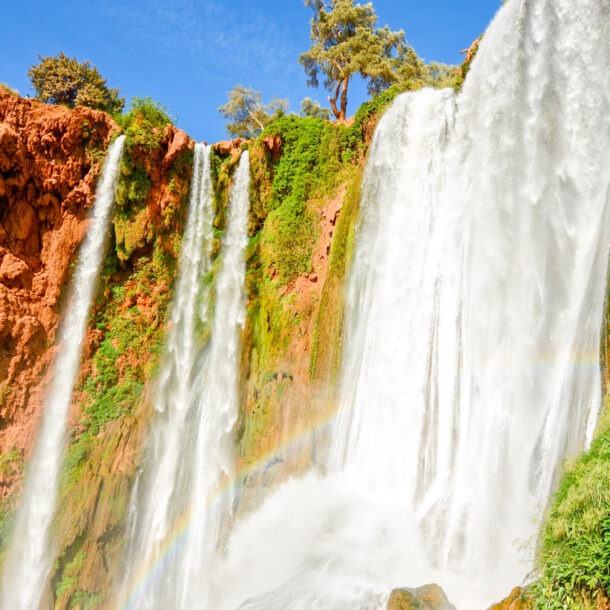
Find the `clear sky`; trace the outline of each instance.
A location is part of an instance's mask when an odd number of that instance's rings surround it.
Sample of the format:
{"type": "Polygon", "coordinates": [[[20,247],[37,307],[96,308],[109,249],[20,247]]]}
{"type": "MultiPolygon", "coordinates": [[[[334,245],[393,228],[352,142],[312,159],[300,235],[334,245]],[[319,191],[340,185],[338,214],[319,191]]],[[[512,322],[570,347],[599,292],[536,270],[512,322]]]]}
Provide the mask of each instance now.
{"type": "MultiPolygon", "coordinates": [[[[149,95],[167,106],[181,128],[197,140],[211,142],[226,138],[225,123],[216,109],[226,101],[226,92],[238,83],[260,90],[265,101],[274,96],[288,99],[292,110],[298,112],[301,100],[307,95],[327,105],[325,90],[306,87],[306,75],[298,61],[299,54],[308,49],[310,10],[299,0],[30,0],[18,1],[2,0],[3,35],[0,39],[0,79],[23,94],[33,95],[25,72],[37,59],[37,55],[55,55],[60,51],[95,64],[110,86],[119,88],[126,97],[149,95]]],[[[467,47],[488,25],[500,5],[500,0],[373,0],[380,25],[388,25],[394,30],[403,29],[409,42],[421,57],[446,63],[461,63],[459,51],[467,47]]],[[[350,87],[348,114],[352,114],[368,96],[362,82],[354,82],[350,87]]]]}

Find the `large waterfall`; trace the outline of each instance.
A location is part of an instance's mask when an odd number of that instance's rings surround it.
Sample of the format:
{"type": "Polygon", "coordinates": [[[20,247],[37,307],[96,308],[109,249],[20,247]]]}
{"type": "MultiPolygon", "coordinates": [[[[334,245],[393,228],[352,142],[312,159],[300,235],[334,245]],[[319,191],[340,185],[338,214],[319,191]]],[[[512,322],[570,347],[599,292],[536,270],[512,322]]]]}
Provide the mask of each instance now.
{"type": "Polygon", "coordinates": [[[79,252],[78,266],[74,275],[67,311],[59,333],[59,350],[53,373],[52,385],[45,405],[43,418],[34,453],[29,466],[10,547],[5,558],[2,588],[2,608],[14,610],[37,610],[43,597],[47,579],[54,558],[50,541],[50,528],[55,509],[60,470],[64,453],[66,421],[80,361],[81,347],[86,329],[89,312],[105,248],[109,220],[115,193],[115,186],[122,155],[124,136],[120,136],[110,146],[105,160],[87,233],[79,252]]]}
{"type": "Polygon", "coordinates": [[[400,96],[380,122],[373,141],[364,180],[356,251],[348,288],[341,399],[326,476],[315,474],[283,485],[257,512],[239,523],[228,544],[228,557],[218,569],[223,596],[215,607],[269,610],[382,608],[392,587],[440,583],[459,608],[484,608],[523,581],[531,567],[535,531],[564,457],[582,450],[591,436],[600,404],[599,345],[608,256],[610,192],[610,82],[608,78],[610,16],[607,4],[598,0],[509,0],[487,31],[462,92],[422,90],[400,96]]]}
{"type": "Polygon", "coordinates": [[[131,529],[132,543],[127,563],[128,570],[118,606],[135,609],[165,609],[186,610],[206,606],[211,574],[221,524],[231,507],[231,489],[227,484],[233,477],[235,458],[233,451],[233,428],[237,418],[240,329],[245,320],[245,254],[249,208],[249,159],[247,151],[243,152],[235,176],[230,198],[226,233],[222,242],[222,261],[213,290],[214,311],[209,342],[197,352],[194,340],[196,304],[200,302],[201,313],[207,321],[208,292],[198,296],[201,279],[209,269],[213,213],[209,159],[210,149],[197,145],[188,224],[181,262],[181,274],[172,316],[173,330],[160,380],[149,452],[134,494],[131,529]]]}

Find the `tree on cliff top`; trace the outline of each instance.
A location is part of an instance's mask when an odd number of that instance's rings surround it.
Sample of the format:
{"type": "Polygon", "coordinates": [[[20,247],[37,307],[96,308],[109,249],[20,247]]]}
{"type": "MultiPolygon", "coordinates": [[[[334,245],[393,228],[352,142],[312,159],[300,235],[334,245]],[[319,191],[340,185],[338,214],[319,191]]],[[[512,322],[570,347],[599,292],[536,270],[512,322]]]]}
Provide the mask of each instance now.
{"type": "Polygon", "coordinates": [[[414,51],[406,42],[404,31],[391,32],[388,27],[376,28],[377,18],[371,2],[364,5],[354,4],[354,0],[304,0],[305,4],[313,9],[314,15],[311,21],[311,33],[312,47],[298,58],[308,76],[308,85],[317,87],[319,83],[318,77],[321,72],[324,78],[324,85],[332,94],[329,99],[335,117],[339,120],[345,119],[347,106],[347,93],[349,81],[356,73],[368,80],[368,90],[371,95],[375,95],[394,83],[422,76],[423,64],[414,51]]]}
{"type": "Polygon", "coordinates": [[[74,58],[68,57],[61,51],[57,56],[40,58],[40,63],[31,67],[27,74],[32,83],[32,87],[36,92],[36,98],[47,103],[66,105],[71,108],[80,105],[108,112],[112,114],[120,112],[123,108],[125,99],[119,97],[119,90],[108,88],[105,80],[100,74],[95,66],[91,66],[88,61],[79,62],[74,58]]]}
{"type": "Polygon", "coordinates": [[[304,117],[308,117],[317,118],[329,121],[331,117],[331,114],[329,109],[321,106],[318,101],[313,101],[311,98],[307,97],[302,100],[301,105],[300,116],[304,117]]]}
{"type": "Polygon", "coordinates": [[[227,125],[227,130],[230,135],[238,137],[249,138],[256,137],[271,121],[285,113],[288,109],[288,101],[274,98],[269,104],[265,105],[262,101],[260,92],[254,91],[251,87],[247,88],[238,83],[228,94],[228,102],[218,109],[222,116],[230,121],[227,125]]]}

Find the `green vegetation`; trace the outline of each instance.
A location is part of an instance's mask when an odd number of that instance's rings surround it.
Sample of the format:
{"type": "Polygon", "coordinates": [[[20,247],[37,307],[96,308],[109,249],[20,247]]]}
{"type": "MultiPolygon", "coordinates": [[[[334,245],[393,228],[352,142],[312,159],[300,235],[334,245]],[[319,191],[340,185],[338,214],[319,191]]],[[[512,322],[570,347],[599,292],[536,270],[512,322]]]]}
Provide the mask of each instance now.
{"type": "Polygon", "coordinates": [[[1,90],[6,93],[13,95],[18,95],[18,91],[12,88],[8,85],[4,83],[0,83],[0,90],[1,90]]]}
{"type": "Polygon", "coordinates": [[[286,113],[288,109],[288,102],[284,100],[273,99],[270,103],[265,105],[262,101],[260,92],[254,91],[251,87],[247,88],[238,83],[228,94],[228,100],[226,104],[218,109],[221,115],[228,120],[227,129],[229,135],[249,139],[257,136],[270,122],[286,113]]]}
{"type": "Polygon", "coordinates": [[[599,424],[596,438],[589,451],[567,464],[558,490],[553,499],[552,506],[544,527],[538,561],[541,574],[533,589],[537,607],[547,609],[582,608],[592,607],[597,596],[601,591],[610,599],[610,397],[607,397],[604,413],[599,424]]]}
{"type": "Polygon", "coordinates": [[[17,475],[23,470],[25,464],[23,454],[18,448],[15,447],[8,452],[0,454],[0,474],[5,478],[17,475]]]}
{"type": "Polygon", "coordinates": [[[311,98],[307,97],[302,100],[301,105],[300,116],[305,117],[309,117],[322,119],[330,122],[331,116],[330,110],[322,107],[318,101],[313,101],[311,98]]]}
{"type": "Polygon", "coordinates": [[[355,154],[364,155],[372,139],[375,128],[381,116],[399,94],[409,91],[413,91],[425,86],[425,82],[420,79],[415,81],[405,81],[391,87],[368,102],[361,105],[355,115],[353,124],[342,134],[343,146],[343,156],[350,158],[355,154]]]}
{"type": "Polygon", "coordinates": [[[353,176],[347,183],[346,193],[331,247],[328,276],[322,292],[320,307],[316,318],[312,340],[312,348],[309,366],[309,374],[312,379],[328,383],[334,388],[340,368],[341,358],[341,341],[343,326],[344,296],[344,285],[348,268],[353,257],[355,233],[360,201],[361,187],[364,165],[360,165],[355,170],[353,176]]]}
{"type": "Polygon", "coordinates": [[[303,65],[308,77],[308,84],[315,87],[319,86],[319,75],[324,76],[324,86],[333,93],[328,98],[335,116],[339,120],[346,119],[348,83],[354,75],[359,74],[368,81],[368,90],[371,95],[377,94],[395,83],[420,77],[423,65],[412,48],[406,42],[403,30],[394,32],[387,27],[376,28],[377,18],[371,2],[364,5],[354,4],[354,0],[305,0],[305,4],[313,9],[314,15],[311,21],[311,39],[314,43],[309,50],[301,55],[299,62],[303,65]]]}
{"type": "Polygon", "coordinates": [[[600,355],[605,400],[592,444],[589,450],[567,462],[549,510],[543,521],[538,543],[537,558],[538,579],[531,588],[531,594],[537,608],[551,610],[568,609],[605,608],[610,601],[610,361],[608,355],[608,339],[610,335],[610,294],[607,290],[600,355]]]}
{"type": "MultiPolygon", "coordinates": [[[[25,467],[25,459],[22,451],[15,447],[9,451],[0,455],[0,474],[4,481],[17,480],[22,477],[25,467]]],[[[15,505],[17,499],[14,494],[0,501],[0,558],[5,549],[12,531],[15,505]]]]}
{"type": "Polygon", "coordinates": [[[11,536],[14,523],[14,519],[16,500],[14,496],[12,496],[0,502],[0,566],[3,559],[3,555],[6,549],[11,536]]]}
{"type": "Polygon", "coordinates": [[[188,184],[177,190],[176,183],[183,184],[190,175],[192,160],[192,151],[185,152],[176,159],[169,170],[168,183],[169,196],[162,213],[161,223],[152,223],[147,208],[147,203],[151,190],[153,177],[164,160],[161,154],[163,142],[167,140],[166,128],[172,124],[172,118],[165,107],[150,98],[135,98],[131,101],[129,113],[116,117],[126,136],[125,146],[121,166],[119,184],[116,195],[116,211],[113,219],[116,252],[121,263],[129,260],[133,254],[152,244],[156,235],[174,225],[179,218],[180,210],[184,208],[188,194],[188,184]]]}
{"type": "Polygon", "coordinates": [[[78,391],[81,398],[81,418],[74,443],[70,446],[66,462],[66,472],[78,475],[79,469],[89,454],[93,441],[108,422],[132,412],[138,405],[146,381],[151,377],[161,352],[164,338],[166,317],[170,299],[170,292],[168,288],[172,284],[176,266],[175,261],[162,253],[156,244],[151,257],[143,257],[136,261],[131,272],[120,272],[112,253],[108,258],[100,282],[107,288],[96,304],[93,322],[99,335],[99,341],[90,361],[89,372],[78,391]],[[151,306],[153,297],[152,290],[159,286],[167,288],[154,294],[154,311],[141,310],[136,303],[141,302],[151,306]]]}
{"type": "Polygon", "coordinates": [[[307,208],[306,201],[314,195],[329,194],[337,187],[341,165],[341,131],[320,119],[290,116],[281,118],[273,123],[263,132],[263,136],[278,136],[282,143],[282,156],[270,169],[273,175],[267,209],[269,213],[267,218],[263,246],[264,265],[269,269],[275,269],[282,283],[286,283],[300,274],[311,271],[311,258],[318,233],[317,225],[312,210],[307,208]]]}
{"type": "Polygon", "coordinates": [[[119,89],[111,89],[106,86],[106,80],[99,73],[95,66],[91,66],[88,61],[80,62],[75,58],[69,58],[61,51],[56,57],[37,57],[42,61],[37,65],[33,65],[27,73],[32,83],[32,87],[36,92],[36,98],[46,103],[61,104],[71,108],[81,105],[113,114],[121,111],[124,105],[124,98],[119,98],[119,89]]]}
{"type": "Polygon", "coordinates": [[[457,71],[457,76],[453,85],[455,92],[459,91],[463,85],[470,68],[472,62],[477,54],[480,42],[485,34],[481,34],[479,38],[473,42],[470,48],[461,52],[465,54],[465,60],[457,71]]]}
{"type": "Polygon", "coordinates": [[[149,152],[159,147],[164,137],[163,128],[167,125],[173,125],[173,120],[167,108],[150,97],[135,97],[131,100],[129,112],[125,114],[116,116],[115,119],[122,129],[126,136],[127,144],[131,146],[136,146],[145,151],[149,152]]]}
{"type": "MultiPolygon", "coordinates": [[[[133,131],[127,136],[130,150],[118,187],[119,192],[126,193],[134,173],[143,168],[155,168],[154,185],[169,186],[163,197],[165,208],[156,213],[154,231],[130,252],[113,239],[100,275],[102,289],[93,306],[85,356],[75,393],[79,406],[80,416],[72,429],[61,480],[56,536],[61,540],[62,551],[53,573],[52,585],[62,608],[95,608],[101,604],[99,562],[93,558],[114,561],[120,554],[125,518],[135,465],[134,449],[141,442],[137,432],[144,407],[139,410],[145,386],[155,376],[165,338],[166,324],[176,272],[189,185],[192,153],[178,155],[169,166],[163,161],[167,146],[162,139],[159,147],[149,151],[147,137],[139,138],[138,131],[133,131]],[[117,456],[121,456],[121,467],[117,469],[117,456]]],[[[115,234],[136,232],[138,218],[158,201],[149,202],[147,198],[117,208],[114,215],[115,234]]],[[[137,117],[127,125],[127,129],[162,124],[166,119],[159,114],[149,114],[143,119],[137,117]]]]}

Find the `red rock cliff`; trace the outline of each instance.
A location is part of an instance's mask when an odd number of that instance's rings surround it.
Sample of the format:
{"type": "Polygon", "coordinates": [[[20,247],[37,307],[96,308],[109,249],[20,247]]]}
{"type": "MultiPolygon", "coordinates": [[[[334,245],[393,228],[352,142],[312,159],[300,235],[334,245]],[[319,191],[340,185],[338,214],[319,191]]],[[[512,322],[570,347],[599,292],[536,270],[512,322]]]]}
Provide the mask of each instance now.
{"type": "MultiPolygon", "coordinates": [[[[87,228],[87,210],[93,203],[95,185],[105,150],[117,126],[107,114],[82,107],[72,110],[58,106],[51,106],[0,91],[0,452],[21,462],[30,455],[40,414],[47,379],[54,352],[53,346],[71,262],[87,228]]],[[[10,493],[19,469],[5,463],[0,470],[0,500],[10,493]]]]}

